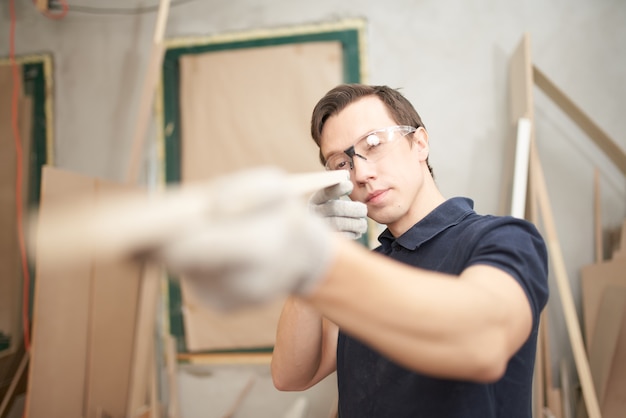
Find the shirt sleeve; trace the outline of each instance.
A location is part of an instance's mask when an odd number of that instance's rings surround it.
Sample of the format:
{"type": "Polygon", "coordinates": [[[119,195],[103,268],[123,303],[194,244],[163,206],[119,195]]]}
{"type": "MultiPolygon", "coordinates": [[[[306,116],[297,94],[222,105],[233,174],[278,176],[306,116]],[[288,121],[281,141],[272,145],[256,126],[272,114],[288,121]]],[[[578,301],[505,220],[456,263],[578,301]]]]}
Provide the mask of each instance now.
{"type": "Polygon", "coordinates": [[[548,278],[548,257],[545,243],[539,232],[533,224],[527,221],[511,217],[490,217],[476,236],[475,245],[471,252],[469,265],[486,264],[501,269],[509,274],[520,284],[527,296],[533,313],[533,323],[537,325],[540,313],[547,303],[549,293],[548,278]]]}

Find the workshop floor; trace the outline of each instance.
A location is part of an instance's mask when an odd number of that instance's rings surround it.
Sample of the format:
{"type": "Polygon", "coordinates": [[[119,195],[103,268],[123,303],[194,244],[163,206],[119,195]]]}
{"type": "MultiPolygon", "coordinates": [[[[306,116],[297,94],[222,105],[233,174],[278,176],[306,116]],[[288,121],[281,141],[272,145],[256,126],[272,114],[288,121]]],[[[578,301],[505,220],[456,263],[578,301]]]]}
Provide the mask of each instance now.
{"type": "Polygon", "coordinates": [[[181,418],[330,418],[336,407],[336,376],[333,374],[314,387],[304,392],[280,392],[273,387],[268,365],[200,365],[180,364],[178,370],[179,395],[181,418]]]}

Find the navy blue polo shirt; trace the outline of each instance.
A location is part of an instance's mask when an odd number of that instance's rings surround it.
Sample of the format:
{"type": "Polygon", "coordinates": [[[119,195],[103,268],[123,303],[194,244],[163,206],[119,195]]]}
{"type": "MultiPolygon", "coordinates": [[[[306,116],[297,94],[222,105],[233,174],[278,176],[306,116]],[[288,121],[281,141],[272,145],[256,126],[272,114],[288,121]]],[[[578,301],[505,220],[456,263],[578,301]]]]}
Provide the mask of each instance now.
{"type": "Polygon", "coordinates": [[[472,265],[485,264],[504,270],[520,283],[528,298],[533,317],[531,336],[509,362],[505,374],[499,381],[488,384],[436,378],[410,371],[394,363],[363,344],[340,331],[337,350],[337,371],[340,418],[409,418],[531,418],[532,383],[539,317],[548,299],[547,273],[548,269],[547,251],[543,240],[533,224],[517,218],[480,215],[473,210],[473,200],[459,197],[447,200],[396,240],[387,229],[379,236],[380,246],[374,250],[406,264],[425,269],[456,275],[472,265]]]}

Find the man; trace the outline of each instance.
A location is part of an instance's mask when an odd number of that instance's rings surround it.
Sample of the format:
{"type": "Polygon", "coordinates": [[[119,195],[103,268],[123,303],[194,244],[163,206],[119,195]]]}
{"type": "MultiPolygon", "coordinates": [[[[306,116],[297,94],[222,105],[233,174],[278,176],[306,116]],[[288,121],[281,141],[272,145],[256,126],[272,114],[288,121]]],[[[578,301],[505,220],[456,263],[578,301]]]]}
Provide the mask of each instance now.
{"type": "Polygon", "coordinates": [[[429,164],[429,136],[416,110],[398,91],[384,86],[340,85],[326,94],[313,110],[311,131],[327,169],[349,171],[350,181],[317,193],[310,202],[342,232],[357,235],[362,231],[363,204],[370,218],[388,227],[379,237],[381,245],[372,253],[359,244],[333,234],[280,192],[282,177],[277,173],[225,179],[223,191],[247,196],[246,190],[266,190],[265,201],[257,209],[237,218],[238,230],[228,232],[238,236],[238,252],[228,250],[226,233],[211,241],[206,234],[176,243],[165,250],[165,260],[173,270],[187,274],[208,299],[249,303],[280,293],[291,293],[280,317],[271,368],[275,386],[281,390],[305,390],[337,370],[340,417],[531,418],[531,390],[539,316],[548,298],[546,246],[531,223],[510,217],[479,216],[472,209],[473,201],[463,198],[444,199],[435,184],[429,164]],[[207,249],[220,244],[219,255],[206,256],[207,249]],[[330,200],[348,192],[352,202],[330,200]]]}
{"type": "Polygon", "coordinates": [[[272,363],[272,375],[278,389],[303,391],[337,369],[340,417],[530,417],[532,377],[539,315],[547,300],[547,260],[543,242],[531,224],[510,218],[481,217],[471,210],[471,201],[459,198],[445,200],[435,185],[428,162],[429,150],[428,134],[417,112],[398,91],[385,87],[349,85],[336,87],[320,100],[313,113],[311,131],[327,169],[349,169],[353,188],[350,198],[366,204],[369,218],[387,226],[376,252],[404,263],[391,263],[373,255],[367,259],[347,254],[339,272],[330,275],[309,300],[295,297],[288,300],[280,320],[272,363]]]}

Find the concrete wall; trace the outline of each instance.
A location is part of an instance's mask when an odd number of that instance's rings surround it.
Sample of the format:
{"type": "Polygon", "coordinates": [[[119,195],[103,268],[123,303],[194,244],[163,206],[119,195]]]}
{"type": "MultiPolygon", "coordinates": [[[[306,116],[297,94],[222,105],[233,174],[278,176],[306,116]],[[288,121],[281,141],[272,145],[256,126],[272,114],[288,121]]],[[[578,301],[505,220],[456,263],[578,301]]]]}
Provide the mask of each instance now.
{"type": "MultiPolygon", "coordinates": [[[[369,82],[403,88],[404,93],[413,101],[429,129],[432,147],[431,159],[441,191],[447,196],[464,195],[474,198],[477,212],[505,213],[511,148],[515,137],[508,115],[508,61],[524,32],[530,33],[533,61],[626,151],[626,24],[626,2],[619,0],[422,0],[360,1],[242,0],[220,1],[196,0],[173,5],[167,25],[166,37],[198,36],[326,22],[355,17],[367,19],[367,55],[369,82]]],[[[156,12],[123,15],[71,13],[61,21],[52,21],[37,13],[29,0],[17,2],[17,54],[52,52],[54,65],[55,158],[57,166],[96,176],[122,181],[129,157],[130,143],[156,12]]],[[[603,227],[616,228],[626,216],[626,179],[591,142],[548,98],[535,88],[537,137],[564,255],[576,303],[580,306],[579,267],[593,262],[593,169],[599,167],[601,175],[603,227]]],[[[551,303],[554,362],[563,357],[572,365],[558,294],[554,285],[551,303]]],[[[80,4],[93,7],[128,7],[152,5],[158,1],[116,0],[103,1],[83,0],[80,4]]],[[[0,3],[0,56],[8,56],[8,2],[0,3]]]]}

